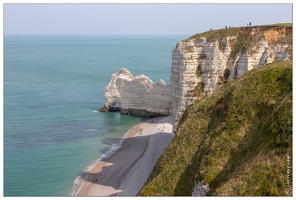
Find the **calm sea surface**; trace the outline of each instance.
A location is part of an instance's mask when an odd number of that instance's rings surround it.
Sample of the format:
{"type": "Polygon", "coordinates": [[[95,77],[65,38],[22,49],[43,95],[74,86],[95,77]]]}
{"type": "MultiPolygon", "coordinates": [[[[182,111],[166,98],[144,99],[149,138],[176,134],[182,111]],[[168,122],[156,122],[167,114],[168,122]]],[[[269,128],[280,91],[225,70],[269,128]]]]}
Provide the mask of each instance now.
{"type": "Polygon", "coordinates": [[[134,75],[145,74],[155,82],[161,78],[167,83],[169,83],[171,63],[171,51],[176,43],[188,36],[35,36],[4,35],[4,196],[67,196],[71,195],[74,180],[90,165],[109,151],[111,147],[118,143],[130,127],[145,119],[143,118],[115,113],[102,113],[95,111],[104,105],[104,88],[108,83],[112,74],[125,67],[134,75]]]}

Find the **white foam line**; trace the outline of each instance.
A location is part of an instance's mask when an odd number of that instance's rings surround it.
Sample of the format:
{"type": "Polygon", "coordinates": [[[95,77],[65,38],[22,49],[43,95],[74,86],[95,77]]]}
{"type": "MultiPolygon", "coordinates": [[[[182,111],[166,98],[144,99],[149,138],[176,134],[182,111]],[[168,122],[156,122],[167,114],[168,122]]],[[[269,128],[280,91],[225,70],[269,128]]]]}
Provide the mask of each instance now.
{"type": "MultiPolygon", "coordinates": [[[[98,162],[104,158],[111,156],[114,152],[118,150],[122,145],[123,140],[125,139],[130,131],[134,126],[132,127],[125,133],[123,137],[118,143],[119,144],[116,144],[112,145],[112,146],[109,152],[105,154],[101,157],[96,160],[91,164],[87,167],[85,168],[84,172],[87,172],[91,170],[98,162]]],[[[79,180],[81,176],[79,176],[75,179],[74,183],[74,187],[73,189],[74,191],[72,192],[72,196],[76,196],[79,192],[84,184],[85,183],[81,183],[79,180]],[[75,185],[79,185],[77,184],[81,184],[79,188],[75,194],[75,185]]]]}
{"type": "Polygon", "coordinates": [[[100,160],[95,160],[94,162],[87,167],[85,168],[84,172],[87,172],[91,170],[99,161],[100,160]]]}
{"type": "Polygon", "coordinates": [[[74,195],[75,196],[78,194],[84,184],[83,182],[77,191],[74,195]]]}
{"type": "Polygon", "coordinates": [[[84,184],[85,183],[80,182],[79,180],[81,176],[79,176],[75,179],[74,184],[73,191],[71,195],[72,196],[76,196],[81,189],[84,184]],[[78,190],[77,190],[75,194],[75,186],[77,185],[80,184],[80,186],[78,190]]]}
{"type": "Polygon", "coordinates": [[[110,156],[119,149],[122,145],[123,141],[127,136],[131,129],[133,129],[134,126],[132,127],[125,133],[123,137],[117,144],[113,145],[112,146],[109,152],[103,155],[100,160],[104,158],[106,158],[110,156]]]}

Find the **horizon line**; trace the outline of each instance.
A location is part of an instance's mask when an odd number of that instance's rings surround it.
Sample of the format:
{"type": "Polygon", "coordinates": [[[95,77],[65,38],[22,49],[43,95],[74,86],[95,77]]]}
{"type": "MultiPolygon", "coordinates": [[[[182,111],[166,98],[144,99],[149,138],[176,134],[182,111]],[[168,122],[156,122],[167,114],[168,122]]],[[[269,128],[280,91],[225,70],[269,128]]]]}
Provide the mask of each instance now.
{"type": "Polygon", "coordinates": [[[8,35],[41,35],[74,35],[80,36],[79,35],[93,36],[97,36],[116,35],[122,35],[120,36],[129,35],[147,35],[193,35],[189,33],[173,34],[175,33],[155,33],[149,34],[133,33],[129,34],[125,33],[121,34],[122,33],[116,33],[112,34],[108,33],[103,34],[87,33],[54,33],[3,33],[3,36],[8,35]]]}

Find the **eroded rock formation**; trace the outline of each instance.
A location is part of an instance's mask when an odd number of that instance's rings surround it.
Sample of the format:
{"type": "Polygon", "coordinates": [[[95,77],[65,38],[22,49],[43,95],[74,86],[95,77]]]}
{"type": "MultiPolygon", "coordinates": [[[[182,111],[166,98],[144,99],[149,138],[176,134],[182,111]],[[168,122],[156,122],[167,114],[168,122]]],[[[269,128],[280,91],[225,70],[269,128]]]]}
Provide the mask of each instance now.
{"type": "Polygon", "coordinates": [[[109,83],[105,88],[105,97],[106,101],[104,107],[99,110],[102,111],[106,111],[119,110],[123,114],[128,114],[142,116],[155,116],[168,115],[172,114],[172,110],[171,95],[170,85],[166,85],[163,80],[159,80],[159,81],[155,83],[145,75],[134,76],[126,69],[122,67],[117,73],[113,74],[109,83]]]}
{"type": "Polygon", "coordinates": [[[172,62],[171,77],[170,81],[172,92],[173,114],[177,123],[188,105],[192,104],[196,99],[210,95],[224,83],[235,79],[241,76],[249,70],[276,61],[282,61],[290,59],[291,56],[287,50],[291,45],[287,43],[279,41],[281,39],[292,33],[292,27],[281,28],[277,27],[251,27],[247,29],[239,29],[234,36],[227,36],[220,39],[222,40],[211,39],[212,41],[205,37],[193,37],[180,42],[173,48],[172,57],[172,62]]]}
{"type": "MultiPolygon", "coordinates": [[[[199,34],[185,40],[181,41],[173,48],[172,55],[172,63],[170,83],[167,85],[161,80],[154,84],[148,77],[142,75],[134,76],[126,69],[122,69],[112,75],[110,82],[105,89],[106,104],[100,111],[106,111],[120,109],[120,113],[146,116],[169,115],[174,115],[176,126],[186,108],[196,100],[204,96],[210,95],[222,85],[226,82],[233,80],[241,76],[249,70],[276,61],[283,61],[291,58],[291,41],[288,40],[292,33],[292,27],[259,26],[261,27],[246,27],[230,29],[229,34],[224,30],[209,31],[204,34],[199,34]],[[114,107],[118,102],[119,108],[114,107]]],[[[174,131],[177,129],[175,125],[174,131]]]]}

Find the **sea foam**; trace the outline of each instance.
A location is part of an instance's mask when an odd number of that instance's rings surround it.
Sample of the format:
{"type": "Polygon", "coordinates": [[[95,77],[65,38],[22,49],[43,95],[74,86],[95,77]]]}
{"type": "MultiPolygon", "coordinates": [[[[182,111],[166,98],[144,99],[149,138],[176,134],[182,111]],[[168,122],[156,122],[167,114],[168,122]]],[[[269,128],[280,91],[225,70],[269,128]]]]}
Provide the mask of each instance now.
{"type": "Polygon", "coordinates": [[[84,172],[80,175],[74,180],[74,185],[71,194],[71,196],[76,196],[79,192],[84,184],[85,183],[81,180],[87,180],[88,178],[88,172],[94,167],[95,167],[98,162],[104,158],[111,156],[111,155],[119,149],[122,145],[123,141],[127,136],[130,131],[131,130],[132,130],[134,126],[133,126],[126,132],[121,140],[116,144],[112,144],[111,148],[110,149],[107,153],[102,156],[101,156],[96,160],[88,166],[85,168],[84,172]]]}

